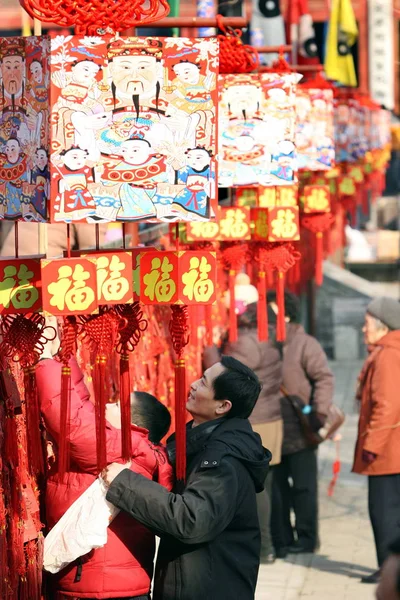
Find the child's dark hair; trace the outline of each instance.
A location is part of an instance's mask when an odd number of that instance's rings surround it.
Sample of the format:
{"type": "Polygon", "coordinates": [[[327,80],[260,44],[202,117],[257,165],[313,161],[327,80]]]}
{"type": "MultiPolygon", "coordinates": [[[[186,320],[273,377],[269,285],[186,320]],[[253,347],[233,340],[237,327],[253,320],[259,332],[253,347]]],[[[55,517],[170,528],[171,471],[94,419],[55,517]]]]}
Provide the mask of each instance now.
{"type": "Polygon", "coordinates": [[[131,422],[136,425],[144,428],[149,431],[149,440],[155,444],[159,444],[163,437],[167,434],[171,424],[171,416],[168,408],[159,401],[152,395],[146,392],[137,391],[132,394],[131,405],[131,422]]]}

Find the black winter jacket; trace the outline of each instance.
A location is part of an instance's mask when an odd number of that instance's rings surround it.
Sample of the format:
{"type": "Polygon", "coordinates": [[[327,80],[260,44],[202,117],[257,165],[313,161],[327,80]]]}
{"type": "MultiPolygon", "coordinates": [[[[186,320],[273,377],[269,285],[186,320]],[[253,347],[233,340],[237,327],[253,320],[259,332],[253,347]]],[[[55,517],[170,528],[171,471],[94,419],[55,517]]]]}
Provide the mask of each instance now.
{"type": "MultiPolygon", "coordinates": [[[[154,531],[161,539],[155,575],[154,600],[253,600],[259,567],[260,537],[256,503],[256,492],[262,491],[271,455],[261,444],[260,437],[254,433],[248,420],[236,418],[214,420],[193,428],[188,423],[187,438],[187,484],[182,494],[171,493],[157,483],[149,480],[127,469],[121,472],[111,485],[107,495],[108,500],[154,531]]],[[[172,463],[175,457],[175,443],[173,435],[167,446],[172,463]]]]}

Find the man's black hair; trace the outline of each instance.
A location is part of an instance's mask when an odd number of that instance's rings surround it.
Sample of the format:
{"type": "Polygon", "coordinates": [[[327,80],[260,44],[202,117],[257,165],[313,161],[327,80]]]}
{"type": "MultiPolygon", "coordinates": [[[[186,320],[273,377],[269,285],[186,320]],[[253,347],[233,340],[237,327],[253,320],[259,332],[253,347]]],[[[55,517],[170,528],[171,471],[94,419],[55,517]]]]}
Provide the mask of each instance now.
{"type": "MultiPolygon", "coordinates": [[[[294,323],[298,323],[300,320],[300,303],[298,297],[294,294],[288,291],[285,291],[285,315],[289,318],[290,322],[294,323]]],[[[277,302],[277,296],[275,291],[269,291],[267,294],[267,303],[277,302]]]]}
{"type": "Polygon", "coordinates": [[[224,370],[213,382],[213,387],[215,396],[215,400],[228,400],[232,403],[232,407],[226,416],[230,418],[237,417],[245,419],[249,417],[253,410],[261,390],[261,385],[256,375],[252,370],[236,359],[232,357],[223,355],[220,360],[224,370]]]}
{"type": "Polygon", "coordinates": [[[171,416],[168,408],[159,401],[152,395],[146,392],[134,391],[131,403],[131,422],[136,425],[144,428],[149,431],[149,440],[155,444],[159,444],[163,437],[167,434],[171,424],[171,416]]]}

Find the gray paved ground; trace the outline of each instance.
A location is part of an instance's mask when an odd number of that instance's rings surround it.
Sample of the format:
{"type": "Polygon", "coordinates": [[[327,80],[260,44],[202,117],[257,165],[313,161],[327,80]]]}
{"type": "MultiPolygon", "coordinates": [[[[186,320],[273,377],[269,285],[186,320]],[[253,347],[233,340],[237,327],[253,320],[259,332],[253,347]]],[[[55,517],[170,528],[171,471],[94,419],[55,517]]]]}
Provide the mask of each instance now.
{"type": "Polygon", "coordinates": [[[346,411],[347,419],[342,431],[343,437],[340,446],[342,469],[333,497],[327,497],[327,489],[331,477],[333,461],[335,457],[335,447],[333,443],[327,442],[321,446],[319,451],[320,485],[320,527],[321,547],[317,555],[292,556],[284,560],[279,560],[273,565],[261,566],[258,583],[256,600],[293,600],[305,598],[323,600],[374,600],[375,587],[359,583],[360,576],[371,573],[376,567],[376,561],[372,535],[367,512],[367,495],[366,478],[350,473],[356,436],[357,418],[354,400],[355,382],[361,366],[360,362],[332,363],[336,379],[336,402],[346,411]]]}

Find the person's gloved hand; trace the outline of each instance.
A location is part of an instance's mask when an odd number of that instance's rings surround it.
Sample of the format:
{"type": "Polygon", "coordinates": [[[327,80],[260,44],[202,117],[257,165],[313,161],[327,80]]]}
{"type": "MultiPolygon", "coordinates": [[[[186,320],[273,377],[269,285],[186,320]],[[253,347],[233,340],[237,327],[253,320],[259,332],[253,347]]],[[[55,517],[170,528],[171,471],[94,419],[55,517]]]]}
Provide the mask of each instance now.
{"type": "Polygon", "coordinates": [[[373,463],[376,459],[377,458],[377,454],[370,452],[366,450],[363,450],[362,455],[362,460],[368,464],[368,465],[373,463]]]}

